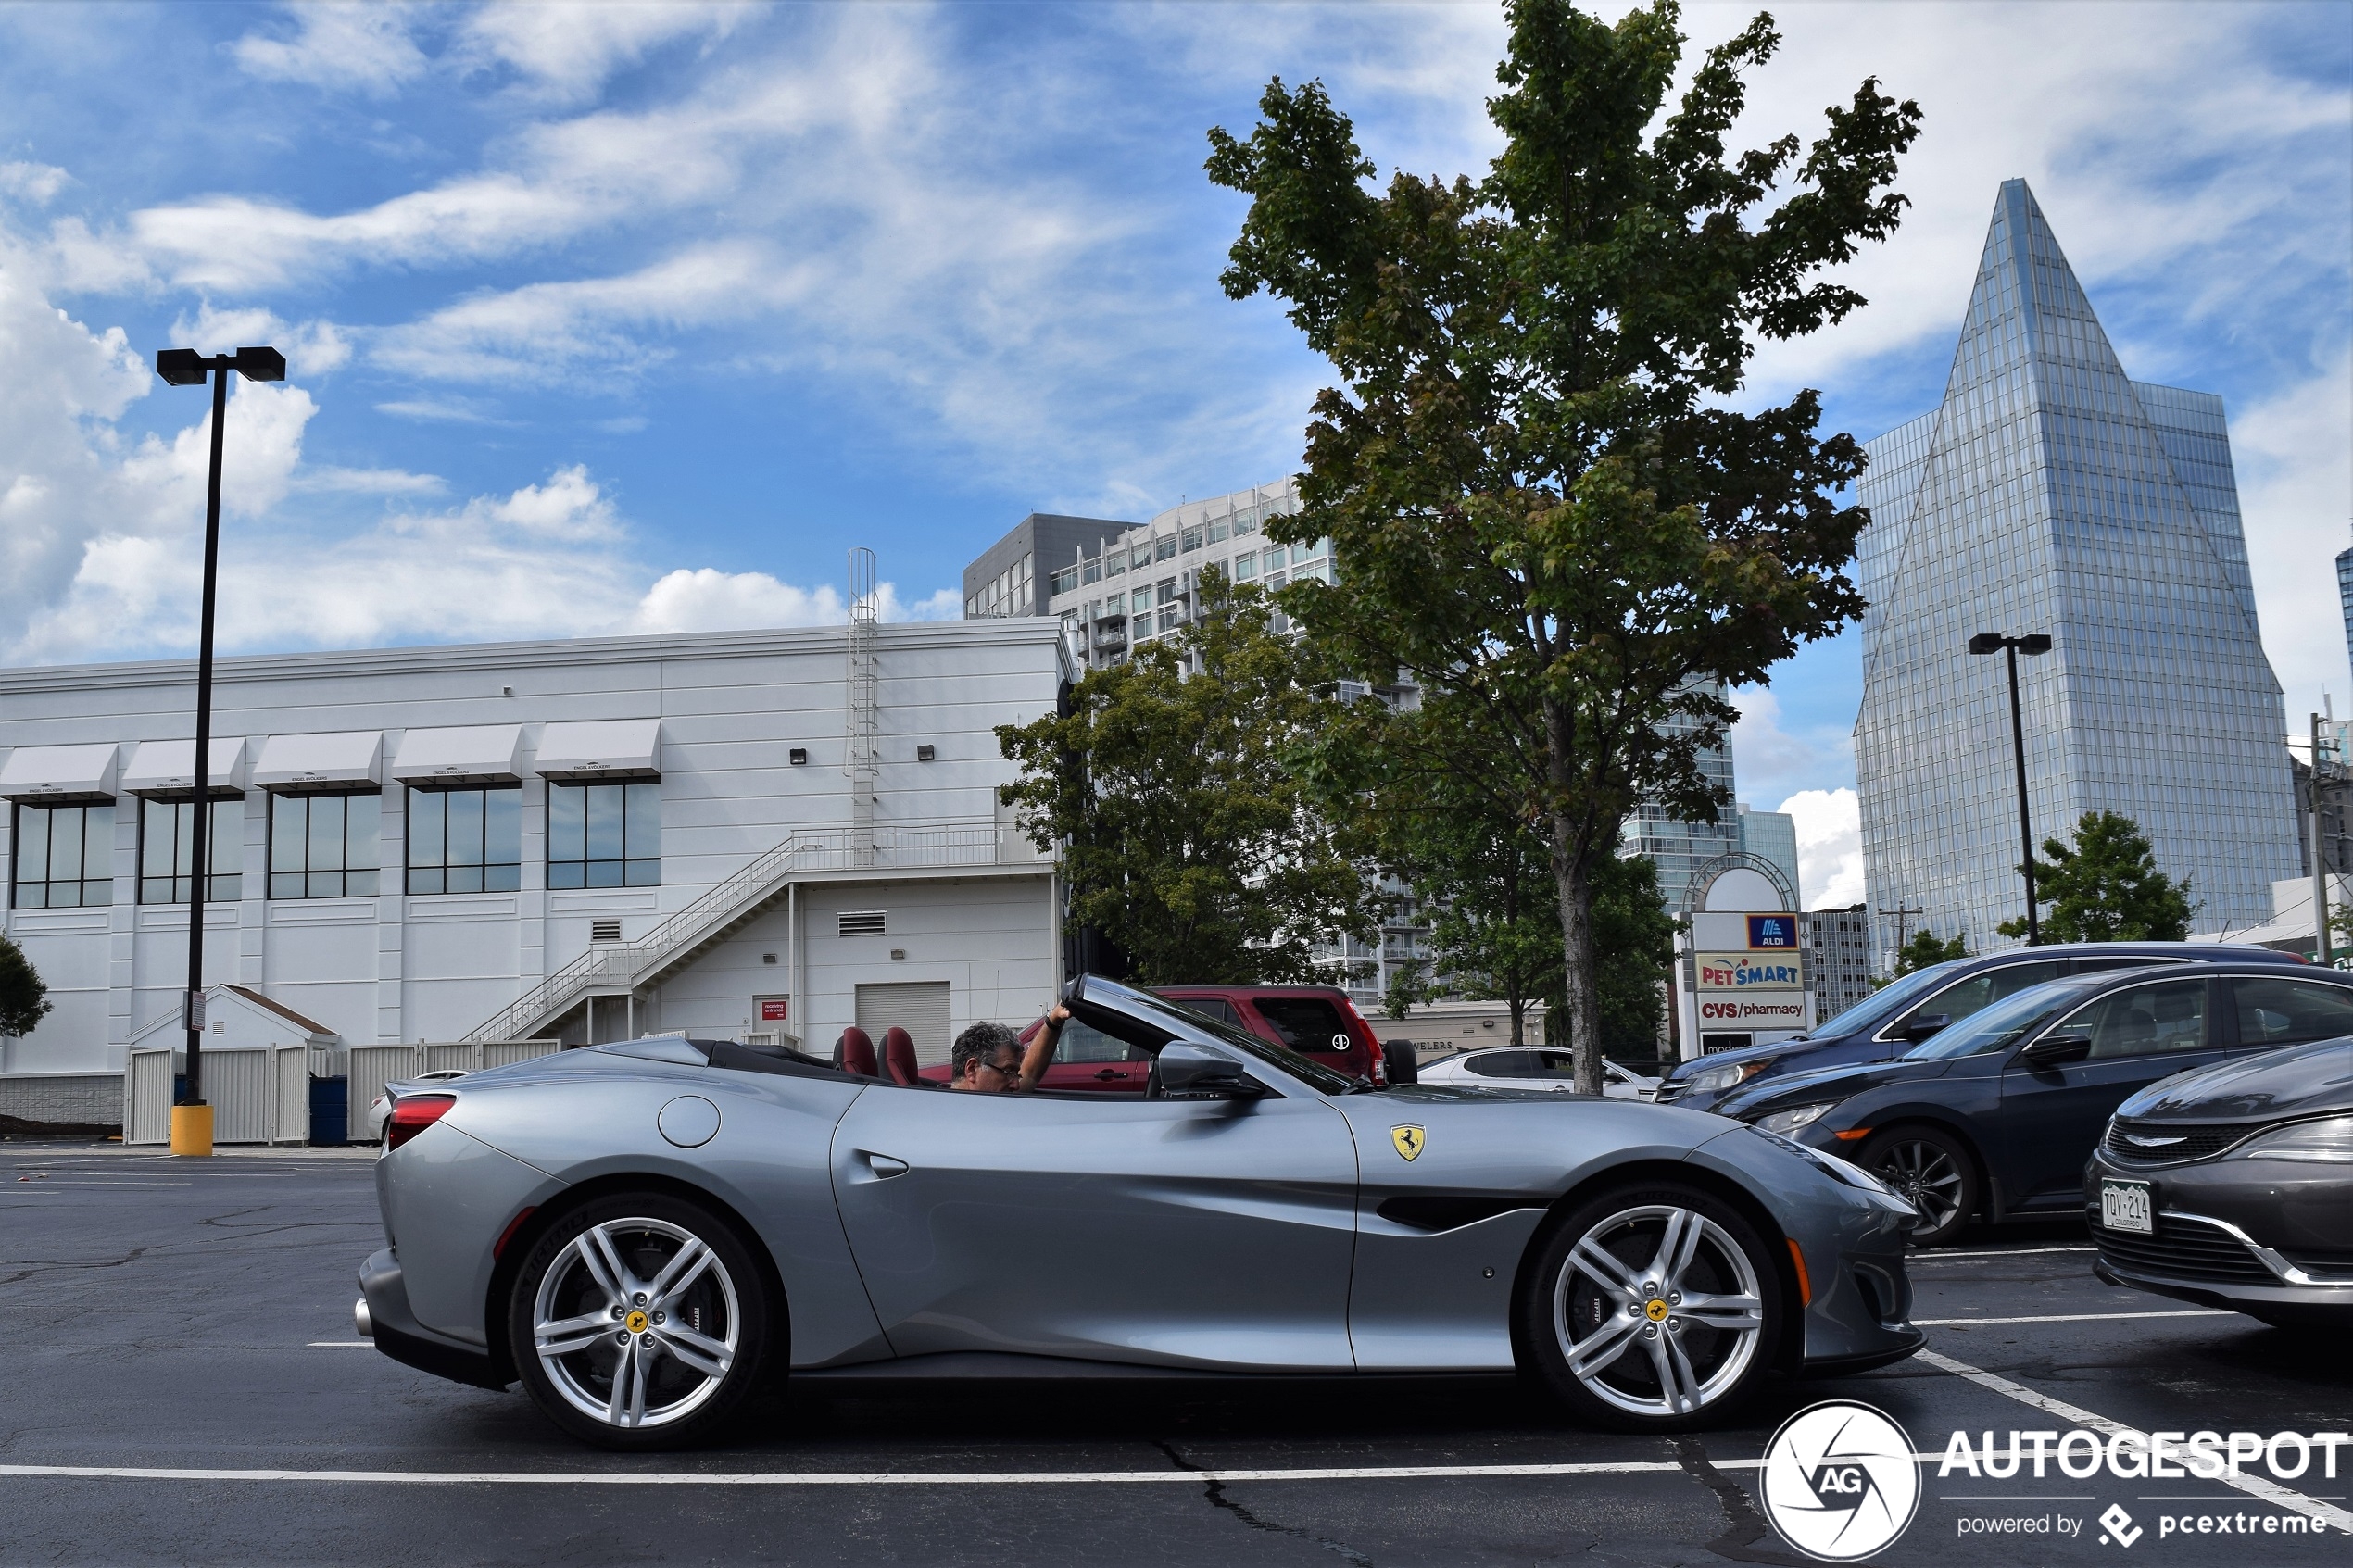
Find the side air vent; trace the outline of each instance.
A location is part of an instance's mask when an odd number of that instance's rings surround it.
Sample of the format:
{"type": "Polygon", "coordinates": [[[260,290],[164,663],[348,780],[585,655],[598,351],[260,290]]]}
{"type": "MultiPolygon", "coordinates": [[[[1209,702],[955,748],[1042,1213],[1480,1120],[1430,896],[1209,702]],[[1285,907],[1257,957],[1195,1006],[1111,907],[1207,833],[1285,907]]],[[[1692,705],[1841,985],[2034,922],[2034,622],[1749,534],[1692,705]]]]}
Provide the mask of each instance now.
{"type": "Polygon", "coordinates": [[[887,934],[886,911],[880,910],[841,912],[838,916],[837,935],[844,936],[882,935],[887,934]]]}
{"type": "Polygon", "coordinates": [[[617,943],[623,940],[622,922],[618,918],[591,920],[591,942],[605,942],[617,943]]]}

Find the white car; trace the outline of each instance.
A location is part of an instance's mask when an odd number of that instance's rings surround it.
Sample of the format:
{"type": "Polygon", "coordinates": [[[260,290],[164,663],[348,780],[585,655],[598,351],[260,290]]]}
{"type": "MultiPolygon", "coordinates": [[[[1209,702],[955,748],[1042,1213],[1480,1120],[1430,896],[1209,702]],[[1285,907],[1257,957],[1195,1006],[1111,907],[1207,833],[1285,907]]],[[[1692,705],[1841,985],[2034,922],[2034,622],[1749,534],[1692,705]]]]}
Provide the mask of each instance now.
{"type": "Polygon", "coordinates": [[[439,1084],[466,1076],[468,1070],[435,1070],[388,1084],[369,1105],[366,1119],[370,1140],[382,1143],[385,1123],[395,1102],[402,1092],[413,1092],[424,1085],[439,1084]]]}
{"type": "MultiPolygon", "coordinates": [[[[1469,1087],[1487,1087],[1574,1092],[1575,1075],[1572,1053],[1565,1047],[1501,1047],[1478,1048],[1420,1066],[1417,1082],[1469,1087]]],[[[1655,1098],[1660,1080],[1634,1073],[1606,1059],[1603,1063],[1605,1097],[1648,1100],[1655,1098]]]]}

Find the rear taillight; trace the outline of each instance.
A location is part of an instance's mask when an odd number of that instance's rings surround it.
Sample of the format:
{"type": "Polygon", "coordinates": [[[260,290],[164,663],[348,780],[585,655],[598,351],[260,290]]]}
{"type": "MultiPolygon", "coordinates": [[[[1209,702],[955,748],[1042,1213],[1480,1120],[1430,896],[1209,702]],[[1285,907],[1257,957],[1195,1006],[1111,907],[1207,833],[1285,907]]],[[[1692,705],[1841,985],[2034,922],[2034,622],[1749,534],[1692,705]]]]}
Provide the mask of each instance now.
{"type": "Polygon", "coordinates": [[[438,1120],[456,1103],[456,1097],[449,1095],[403,1096],[396,1102],[386,1122],[386,1142],[388,1149],[396,1149],[438,1120]]]}
{"type": "Polygon", "coordinates": [[[1389,1081],[1382,1048],[1374,1035],[1369,1024],[1350,997],[1342,997],[1340,1004],[1345,1010],[1352,1026],[1352,1032],[1360,1045],[1369,1052],[1371,1061],[1370,1081],[1377,1085],[1386,1086],[1389,1081]]]}

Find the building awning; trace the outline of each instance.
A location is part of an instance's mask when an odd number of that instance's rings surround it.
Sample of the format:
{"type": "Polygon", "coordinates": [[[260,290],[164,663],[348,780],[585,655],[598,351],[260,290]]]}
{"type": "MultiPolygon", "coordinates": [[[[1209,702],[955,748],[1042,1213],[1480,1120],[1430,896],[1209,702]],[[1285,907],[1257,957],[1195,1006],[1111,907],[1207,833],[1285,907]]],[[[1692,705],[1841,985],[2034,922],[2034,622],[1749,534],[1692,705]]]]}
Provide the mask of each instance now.
{"type": "Polygon", "coordinates": [[[119,748],[113,742],[66,746],[14,747],[0,772],[0,797],[31,804],[68,804],[110,800],[116,793],[119,748]]]}
{"type": "Polygon", "coordinates": [[[534,762],[535,771],[544,777],[560,780],[601,779],[606,780],[651,779],[660,776],[660,719],[551,722],[544,727],[534,762]]]}
{"type": "Polygon", "coordinates": [[[253,785],[277,793],[300,793],[359,788],[382,783],[382,734],[380,731],[348,733],[271,735],[263,743],[250,772],[253,785]]]}
{"type": "Polygon", "coordinates": [[[521,782],[522,728],[521,724],[407,730],[390,769],[391,779],[413,784],[469,784],[521,782]]]}
{"type": "MultiPolygon", "coordinates": [[[[124,793],[145,796],[192,795],[195,789],[195,742],[193,738],[140,742],[120,783],[124,793]]],[[[233,797],[243,792],[247,744],[243,737],[226,738],[216,736],[210,740],[208,793],[219,797],[233,797]]]]}

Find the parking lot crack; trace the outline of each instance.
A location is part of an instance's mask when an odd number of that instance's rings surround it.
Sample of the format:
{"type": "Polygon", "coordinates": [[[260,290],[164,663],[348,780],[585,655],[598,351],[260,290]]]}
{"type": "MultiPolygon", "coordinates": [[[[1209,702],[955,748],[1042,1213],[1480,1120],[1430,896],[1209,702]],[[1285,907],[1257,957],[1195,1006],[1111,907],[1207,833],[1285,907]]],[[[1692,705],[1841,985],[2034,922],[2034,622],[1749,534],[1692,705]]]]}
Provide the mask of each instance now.
{"type": "MultiPolygon", "coordinates": [[[[1300,1526],[1288,1525],[1263,1519],[1253,1511],[1226,1495],[1224,1483],[1211,1475],[1204,1480],[1204,1498],[1213,1507],[1227,1512],[1253,1530],[1293,1537],[1309,1542],[1341,1558],[1355,1568],[1375,1568],[1374,1560],[1360,1550],[1300,1526]]],[[[1171,1443],[1155,1440],[1155,1445],[1176,1469],[1190,1473],[1201,1471],[1204,1468],[1185,1459],[1171,1443]]]]}
{"type": "Polygon", "coordinates": [[[1679,1460],[1685,1471],[1714,1492],[1726,1518],[1726,1528],[1706,1549],[1719,1557],[1740,1562],[1776,1565],[1780,1568],[1804,1568],[1804,1560],[1758,1544],[1772,1537],[1771,1529],[1741,1486],[1712,1463],[1700,1442],[1688,1436],[1673,1439],[1679,1460]]]}

